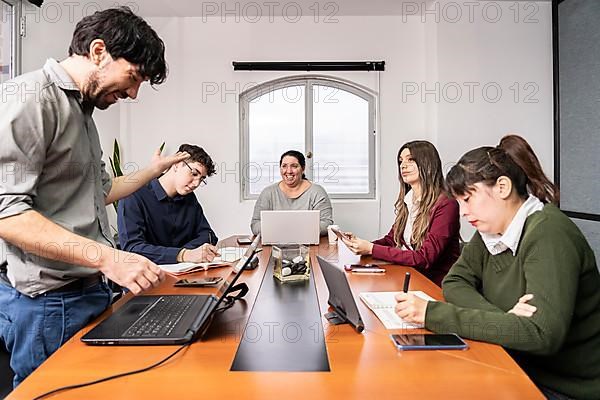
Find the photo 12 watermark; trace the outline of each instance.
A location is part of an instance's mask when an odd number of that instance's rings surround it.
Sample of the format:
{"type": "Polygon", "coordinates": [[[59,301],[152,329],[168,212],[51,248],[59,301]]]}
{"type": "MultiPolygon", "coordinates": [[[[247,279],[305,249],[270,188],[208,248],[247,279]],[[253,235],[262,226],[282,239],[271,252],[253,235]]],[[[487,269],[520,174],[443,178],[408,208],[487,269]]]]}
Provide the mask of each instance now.
{"type": "Polygon", "coordinates": [[[404,1],[402,4],[402,19],[403,23],[411,21],[416,17],[420,17],[421,23],[432,22],[439,23],[443,22],[448,23],[473,23],[477,22],[496,23],[504,21],[511,21],[516,24],[521,23],[538,23],[539,6],[536,2],[530,1],[525,2],[517,1],[508,2],[492,1],[464,1],[460,2],[454,1],[404,1]]]}
{"type": "Polygon", "coordinates": [[[282,342],[287,343],[297,343],[301,340],[305,342],[321,343],[323,338],[326,343],[339,343],[336,335],[339,331],[339,325],[333,325],[325,321],[316,321],[309,323],[306,321],[299,322],[293,321],[288,321],[284,323],[277,321],[266,321],[261,323],[250,321],[246,325],[239,323],[235,323],[232,327],[224,329],[220,340],[224,343],[232,340],[236,343],[246,342],[249,343],[256,343],[260,342],[273,344],[282,342]]]}
{"type": "MultiPolygon", "coordinates": [[[[238,103],[242,97],[253,89],[257,88],[257,90],[252,92],[250,103],[266,102],[271,104],[281,102],[293,104],[305,101],[306,92],[304,84],[298,84],[282,87],[275,84],[261,84],[257,82],[211,82],[201,82],[201,103],[238,103]]],[[[318,85],[311,85],[312,90],[311,93],[313,103],[329,104],[336,104],[340,102],[341,97],[345,91],[334,86],[318,85]]]]}
{"type": "Polygon", "coordinates": [[[273,23],[280,20],[290,23],[296,23],[305,18],[309,19],[315,23],[337,23],[340,21],[336,18],[340,8],[338,3],[334,2],[314,2],[310,3],[288,2],[277,2],[273,1],[263,2],[241,2],[201,2],[201,9],[202,22],[206,23],[212,20],[216,20],[224,23],[229,22],[242,23],[255,23],[264,22],[273,23]]]}
{"type": "MultiPolygon", "coordinates": [[[[217,166],[217,173],[220,183],[234,182],[238,184],[242,180],[248,183],[256,183],[261,182],[270,184],[279,181],[281,178],[279,162],[275,161],[265,161],[261,162],[250,162],[243,164],[236,162],[232,164],[224,162],[217,166]]],[[[340,171],[344,169],[337,161],[326,161],[324,162],[314,162],[312,168],[312,181],[321,184],[331,184],[340,183],[340,171]]]]}
{"type": "MultiPolygon", "coordinates": [[[[103,3],[92,1],[66,1],[62,2],[48,1],[44,1],[42,7],[35,7],[24,0],[21,14],[28,23],[52,23],[67,22],[71,24],[75,24],[85,17],[110,8],[127,7],[137,14],[140,11],[139,2],[130,1],[103,3]]],[[[14,18],[13,11],[2,14],[2,23],[6,23],[14,18]]]]}
{"type": "Polygon", "coordinates": [[[497,103],[504,98],[515,103],[532,104],[536,104],[540,101],[538,97],[540,87],[538,83],[534,82],[513,82],[508,85],[493,81],[483,82],[468,81],[458,82],[402,82],[401,89],[402,102],[407,103],[413,101],[424,103],[432,102],[437,103],[457,103],[461,102],[476,103],[480,102],[487,103],[497,103]]]}

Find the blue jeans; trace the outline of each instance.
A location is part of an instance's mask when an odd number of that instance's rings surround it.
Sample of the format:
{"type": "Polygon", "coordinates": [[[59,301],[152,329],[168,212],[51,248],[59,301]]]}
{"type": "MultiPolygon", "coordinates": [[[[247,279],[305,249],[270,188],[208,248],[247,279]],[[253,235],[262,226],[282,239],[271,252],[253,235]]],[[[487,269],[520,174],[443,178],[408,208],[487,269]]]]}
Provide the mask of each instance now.
{"type": "Polygon", "coordinates": [[[77,332],[106,309],[111,304],[111,291],[104,282],[82,290],[54,292],[31,298],[22,294],[0,280],[0,337],[11,354],[10,366],[15,374],[13,382],[14,388],[18,385],[54,352],[77,332]]]}

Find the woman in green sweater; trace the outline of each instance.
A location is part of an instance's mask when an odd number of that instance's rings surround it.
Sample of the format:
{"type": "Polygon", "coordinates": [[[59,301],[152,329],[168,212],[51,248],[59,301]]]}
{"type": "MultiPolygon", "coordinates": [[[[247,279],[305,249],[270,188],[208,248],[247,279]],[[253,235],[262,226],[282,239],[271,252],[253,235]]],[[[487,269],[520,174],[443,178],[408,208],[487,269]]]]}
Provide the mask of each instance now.
{"type": "Polygon", "coordinates": [[[461,212],[477,231],[443,281],[443,293],[447,303],[423,300],[410,293],[397,295],[396,312],[407,321],[425,324],[426,328],[439,333],[455,332],[463,337],[498,344],[505,347],[545,394],[551,399],[600,399],[600,276],[593,251],[576,225],[553,204],[545,204],[527,191],[533,185],[521,167],[501,148],[483,147],[467,152],[448,173],[446,181],[450,193],[458,200],[461,212]]]}

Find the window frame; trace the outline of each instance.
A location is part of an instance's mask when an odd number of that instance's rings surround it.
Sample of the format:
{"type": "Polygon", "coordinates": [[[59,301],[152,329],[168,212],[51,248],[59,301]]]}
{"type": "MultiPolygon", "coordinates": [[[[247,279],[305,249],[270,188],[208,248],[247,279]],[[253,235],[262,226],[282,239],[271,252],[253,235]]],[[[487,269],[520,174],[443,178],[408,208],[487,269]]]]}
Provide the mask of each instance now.
{"type": "Polygon", "coordinates": [[[22,0],[0,0],[2,2],[7,4],[12,7],[12,20],[11,45],[11,58],[12,70],[11,68],[12,75],[8,79],[12,79],[21,74],[21,57],[22,51],[21,32],[22,0]]]}
{"type": "MultiPolygon", "coordinates": [[[[245,166],[250,164],[249,143],[249,104],[256,98],[276,90],[294,86],[304,86],[305,94],[305,147],[303,151],[305,155],[314,151],[313,144],[313,86],[324,86],[346,91],[363,99],[368,102],[368,169],[369,191],[365,193],[340,193],[328,194],[333,199],[367,199],[371,200],[376,198],[376,151],[377,95],[375,91],[345,79],[321,75],[295,75],[276,79],[262,83],[243,92],[239,96],[240,155],[240,186],[241,200],[254,200],[258,198],[258,194],[249,194],[250,186],[246,180],[245,166]]],[[[307,157],[305,174],[309,180],[313,180],[313,157],[307,157]]]]}

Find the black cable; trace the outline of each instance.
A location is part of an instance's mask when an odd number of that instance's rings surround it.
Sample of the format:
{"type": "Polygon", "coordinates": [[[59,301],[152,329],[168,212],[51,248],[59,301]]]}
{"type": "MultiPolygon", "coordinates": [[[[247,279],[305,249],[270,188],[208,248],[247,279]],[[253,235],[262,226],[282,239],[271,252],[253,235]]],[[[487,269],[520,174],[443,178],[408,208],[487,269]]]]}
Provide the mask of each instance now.
{"type": "Polygon", "coordinates": [[[39,400],[54,394],[58,392],[89,386],[111,380],[144,372],[159,366],[167,361],[173,357],[183,349],[191,344],[191,342],[188,342],[180,347],[175,351],[165,358],[154,364],[144,368],[132,371],[122,373],[110,376],[92,381],[84,383],[66,386],[55,389],[38,396],[32,400],[39,400]]]}
{"type": "Polygon", "coordinates": [[[214,311],[215,315],[217,313],[221,313],[228,309],[232,307],[238,299],[232,296],[226,296],[223,300],[224,305],[218,308],[214,311]]]}
{"type": "Polygon", "coordinates": [[[247,284],[243,283],[239,283],[229,289],[228,293],[232,293],[239,292],[235,295],[231,294],[225,296],[222,301],[223,305],[215,310],[214,313],[221,313],[230,308],[234,305],[237,300],[241,300],[249,291],[247,284]]]}

